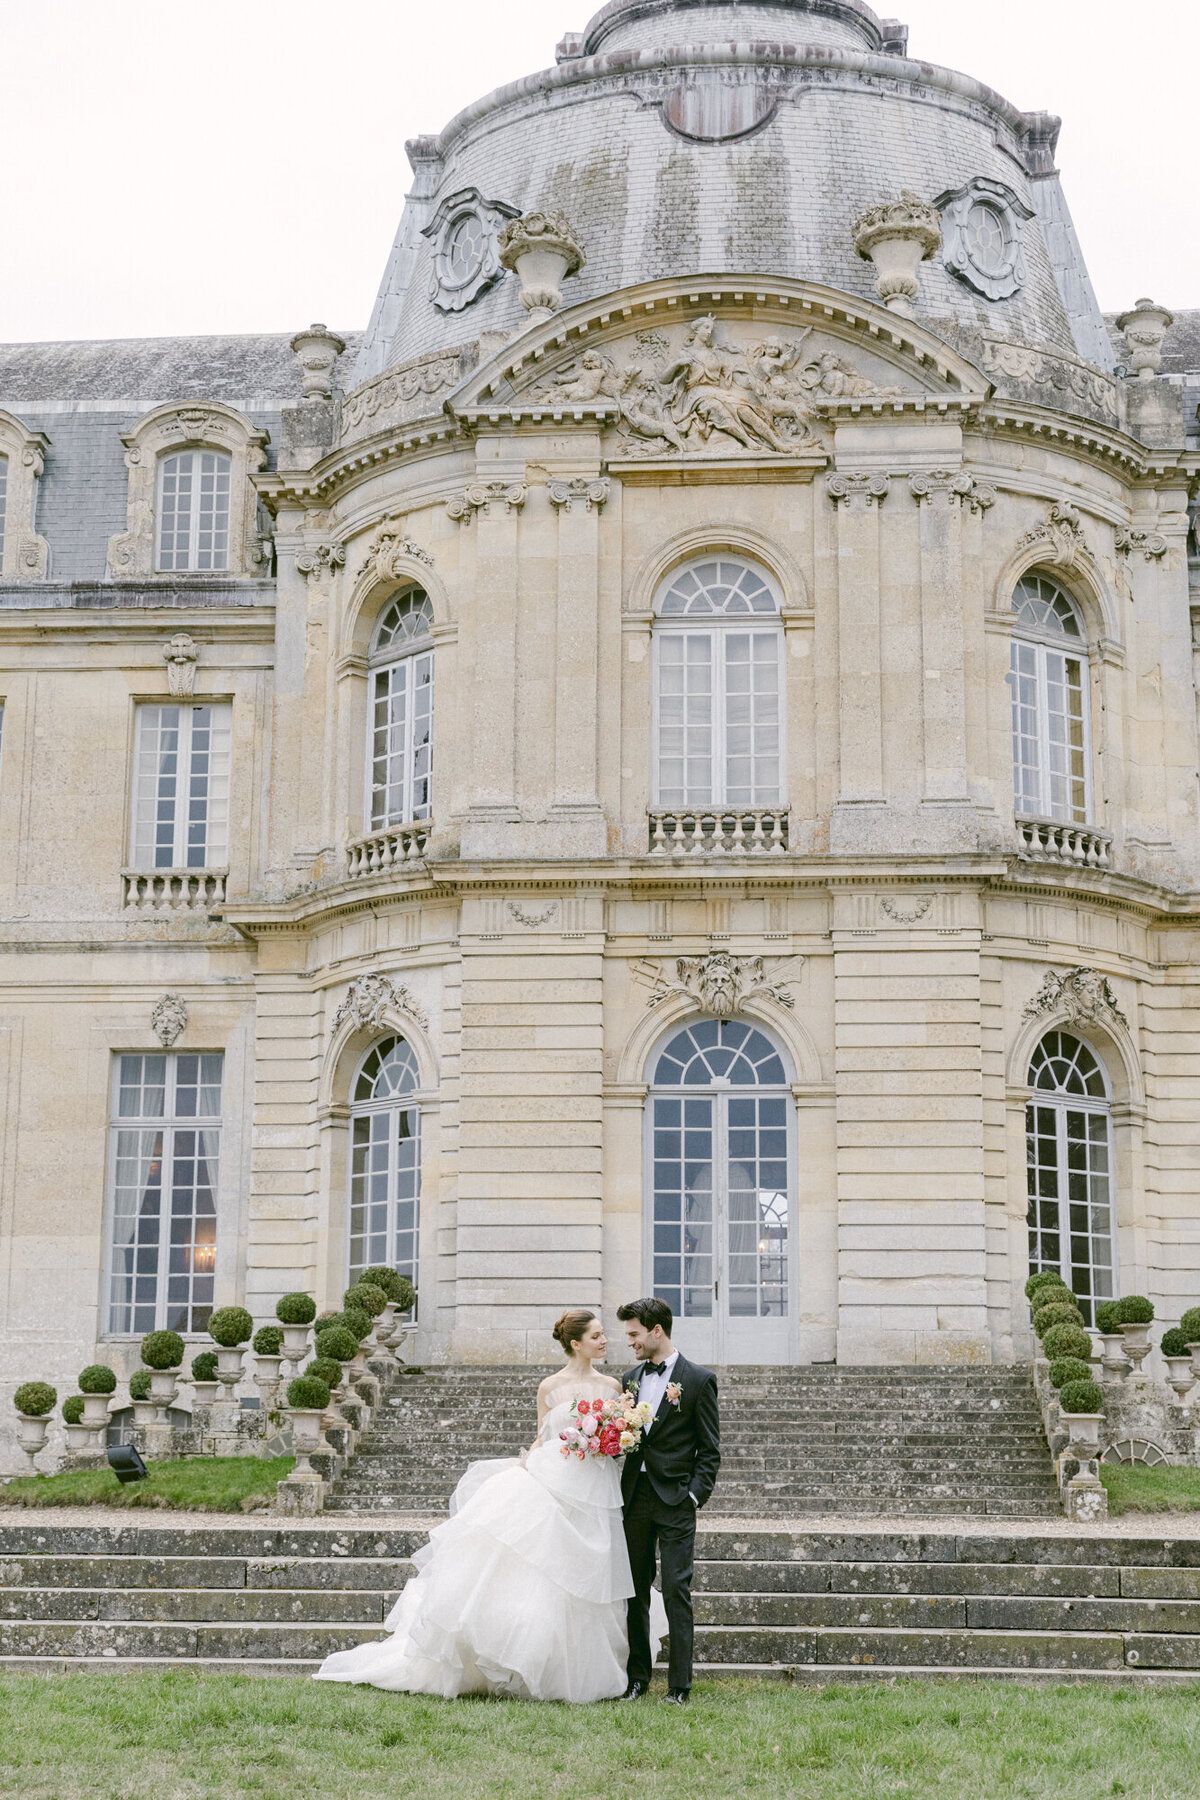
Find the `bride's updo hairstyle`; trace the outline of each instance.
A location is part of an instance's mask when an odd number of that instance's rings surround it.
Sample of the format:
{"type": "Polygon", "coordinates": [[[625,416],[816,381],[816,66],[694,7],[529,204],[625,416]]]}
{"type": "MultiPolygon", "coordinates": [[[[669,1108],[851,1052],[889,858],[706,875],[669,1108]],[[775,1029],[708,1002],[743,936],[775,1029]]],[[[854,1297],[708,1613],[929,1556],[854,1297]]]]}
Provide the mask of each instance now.
{"type": "Polygon", "coordinates": [[[571,1355],[575,1345],[586,1333],[588,1326],[598,1316],[590,1309],[571,1309],[564,1312],[555,1323],[552,1335],[567,1356],[571,1355]]]}

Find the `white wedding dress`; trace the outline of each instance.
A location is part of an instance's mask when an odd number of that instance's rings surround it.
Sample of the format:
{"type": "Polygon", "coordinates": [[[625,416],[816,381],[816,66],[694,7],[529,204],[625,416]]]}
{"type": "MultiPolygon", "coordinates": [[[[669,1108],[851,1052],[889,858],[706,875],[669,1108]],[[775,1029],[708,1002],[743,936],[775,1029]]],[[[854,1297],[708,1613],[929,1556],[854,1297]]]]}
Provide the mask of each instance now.
{"type": "MultiPolygon", "coordinates": [[[[564,1457],[558,1437],[581,1390],[551,1408],[523,1467],[516,1459],[472,1463],[456,1489],[449,1519],[412,1558],[416,1569],[386,1621],[392,1636],[329,1656],[314,1678],[446,1696],[488,1693],[531,1699],[584,1703],[620,1696],[627,1686],[626,1601],[634,1592],[623,1529],[619,1459],[564,1457]]],[[[665,1612],[656,1589],[651,1622],[654,1635],[665,1635],[665,1612]]]]}

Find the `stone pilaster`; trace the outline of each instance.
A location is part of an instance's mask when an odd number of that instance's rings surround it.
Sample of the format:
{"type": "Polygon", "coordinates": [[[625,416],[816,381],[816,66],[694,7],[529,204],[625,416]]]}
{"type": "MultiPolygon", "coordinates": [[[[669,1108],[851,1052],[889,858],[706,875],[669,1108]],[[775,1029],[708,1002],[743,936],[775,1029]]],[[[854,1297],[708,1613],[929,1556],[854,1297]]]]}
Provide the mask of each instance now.
{"type": "Polygon", "coordinates": [[[828,492],[837,512],[840,789],[831,832],[831,848],[857,847],[861,829],[858,809],[881,807],[884,801],[883,780],[880,590],[880,509],[890,490],[885,473],[839,473],[829,478],[828,492]]]}

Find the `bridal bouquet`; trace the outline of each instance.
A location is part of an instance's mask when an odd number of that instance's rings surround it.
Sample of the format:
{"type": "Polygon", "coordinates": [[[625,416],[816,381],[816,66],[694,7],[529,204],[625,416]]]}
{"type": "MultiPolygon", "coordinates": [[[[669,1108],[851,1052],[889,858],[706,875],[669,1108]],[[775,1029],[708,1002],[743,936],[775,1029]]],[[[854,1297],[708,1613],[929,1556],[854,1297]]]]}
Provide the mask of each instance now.
{"type": "Polygon", "coordinates": [[[608,1399],[577,1399],[572,1406],[572,1423],[560,1433],[563,1455],[584,1459],[597,1456],[618,1457],[638,1448],[643,1430],[653,1418],[653,1410],[648,1403],[638,1401],[628,1392],[608,1399]]]}

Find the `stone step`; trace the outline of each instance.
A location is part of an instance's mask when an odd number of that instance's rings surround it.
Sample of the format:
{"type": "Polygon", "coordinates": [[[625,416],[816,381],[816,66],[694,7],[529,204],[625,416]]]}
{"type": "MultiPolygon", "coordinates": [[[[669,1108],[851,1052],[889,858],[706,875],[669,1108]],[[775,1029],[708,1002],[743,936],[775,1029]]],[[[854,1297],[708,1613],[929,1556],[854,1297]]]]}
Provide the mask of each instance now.
{"type": "Polygon", "coordinates": [[[210,1588],[155,1590],[76,1587],[64,1588],[43,1587],[0,1589],[0,1621],[98,1621],[108,1623],[187,1623],[370,1624],[381,1626],[396,1597],[396,1591],[292,1588],[285,1590],[227,1590],[210,1588]]]}

